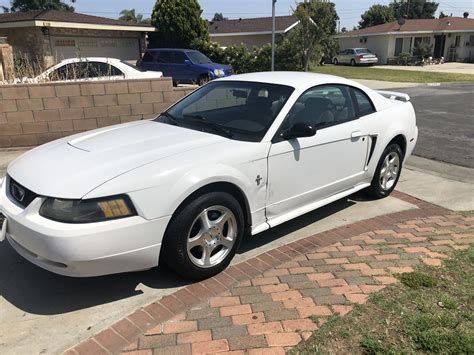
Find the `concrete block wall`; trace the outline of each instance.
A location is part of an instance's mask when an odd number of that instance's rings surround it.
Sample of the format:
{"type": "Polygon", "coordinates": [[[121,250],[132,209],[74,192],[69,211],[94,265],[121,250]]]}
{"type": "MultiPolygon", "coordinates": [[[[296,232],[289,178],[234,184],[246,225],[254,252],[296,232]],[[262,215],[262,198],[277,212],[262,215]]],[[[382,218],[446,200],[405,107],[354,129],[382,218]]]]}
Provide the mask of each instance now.
{"type": "Polygon", "coordinates": [[[195,89],[194,87],[173,87],[171,78],[161,78],[145,80],[128,80],[85,82],[8,85],[0,86],[0,148],[10,147],[33,146],[45,143],[65,136],[114,124],[155,117],[175,102],[195,89]]]}

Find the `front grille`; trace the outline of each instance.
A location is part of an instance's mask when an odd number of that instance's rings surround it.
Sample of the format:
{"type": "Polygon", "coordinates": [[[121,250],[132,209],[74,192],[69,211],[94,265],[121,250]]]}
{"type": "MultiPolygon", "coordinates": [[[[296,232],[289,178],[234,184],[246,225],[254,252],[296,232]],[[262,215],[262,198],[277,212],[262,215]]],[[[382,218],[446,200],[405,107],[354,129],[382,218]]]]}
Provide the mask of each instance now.
{"type": "Polygon", "coordinates": [[[33,192],[17,182],[8,175],[7,174],[6,183],[7,191],[7,195],[11,201],[20,206],[26,208],[38,195],[33,192]]]}

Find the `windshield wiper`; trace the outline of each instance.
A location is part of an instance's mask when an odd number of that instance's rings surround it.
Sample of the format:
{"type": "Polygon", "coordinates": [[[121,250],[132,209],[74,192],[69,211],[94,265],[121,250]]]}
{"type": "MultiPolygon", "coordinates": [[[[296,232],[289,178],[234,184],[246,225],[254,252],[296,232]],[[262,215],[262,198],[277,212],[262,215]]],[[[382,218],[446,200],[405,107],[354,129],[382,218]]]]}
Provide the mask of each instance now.
{"type": "Polygon", "coordinates": [[[173,115],[166,111],[160,114],[160,116],[163,116],[167,118],[171,121],[173,125],[177,125],[178,127],[178,123],[176,119],[173,115]]]}
{"type": "Polygon", "coordinates": [[[213,122],[209,120],[205,117],[201,115],[197,115],[185,114],[183,116],[184,118],[188,118],[194,120],[194,121],[203,123],[209,126],[215,130],[215,131],[220,133],[228,138],[232,138],[234,136],[233,135],[230,130],[229,130],[225,128],[221,125],[217,123],[213,122]]]}

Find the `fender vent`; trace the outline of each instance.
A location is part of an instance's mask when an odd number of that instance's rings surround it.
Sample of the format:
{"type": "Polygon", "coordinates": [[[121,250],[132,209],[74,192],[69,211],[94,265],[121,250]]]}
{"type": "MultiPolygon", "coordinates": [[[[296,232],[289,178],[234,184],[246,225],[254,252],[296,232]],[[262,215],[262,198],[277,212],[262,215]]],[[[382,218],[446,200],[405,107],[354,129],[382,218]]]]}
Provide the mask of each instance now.
{"type": "Polygon", "coordinates": [[[370,162],[374,152],[377,140],[377,137],[375,136],[371,136],[371,144],[368,158],[366,166],[368,166],[370,162]]]}

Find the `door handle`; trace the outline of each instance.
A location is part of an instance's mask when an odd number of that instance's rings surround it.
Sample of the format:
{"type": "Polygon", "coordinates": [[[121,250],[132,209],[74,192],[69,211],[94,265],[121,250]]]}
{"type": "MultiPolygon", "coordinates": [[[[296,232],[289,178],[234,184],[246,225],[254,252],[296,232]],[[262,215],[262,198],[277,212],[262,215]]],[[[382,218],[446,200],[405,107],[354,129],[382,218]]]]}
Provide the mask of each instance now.
{"type": "Polygon", "coordinates": [[[362,136],[362,132],[360,131],[355,131],[351,133],[351,138],[358,138],[362,136]]]}

